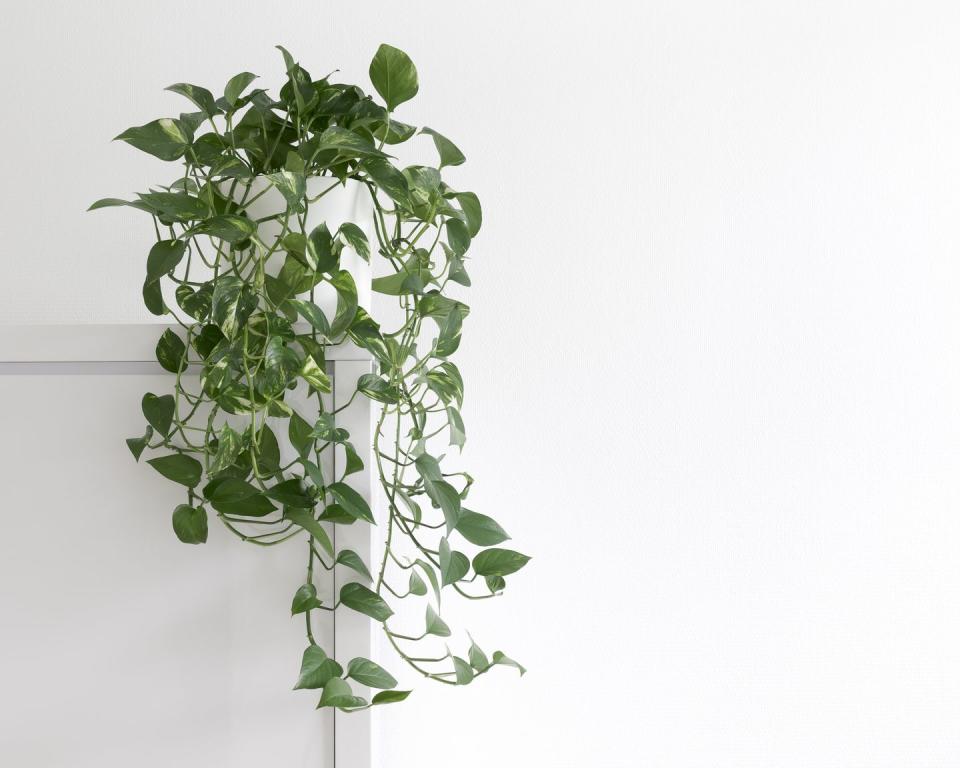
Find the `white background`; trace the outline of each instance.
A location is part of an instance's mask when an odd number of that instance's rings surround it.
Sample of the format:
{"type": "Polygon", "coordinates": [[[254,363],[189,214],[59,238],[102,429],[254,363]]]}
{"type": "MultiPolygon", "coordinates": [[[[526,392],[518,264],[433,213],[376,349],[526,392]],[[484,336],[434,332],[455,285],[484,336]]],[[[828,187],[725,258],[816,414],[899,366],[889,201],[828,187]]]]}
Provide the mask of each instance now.
{"type": "Polygon", "coordinates": [[[469,158],[450,180],[481,195],[486,224],[471,253],[472,309],[458,361],[467,381],[467,458],[478,480],[472,506],[498,516],[533,560],[501,600],[472,607],[469,627],[488,651],[499,646],[531,668],[522,681],[505,669],[463,690],[419,686],[413,698],[381,715],[382,766],[857,766],[951,766],[960,763],[960,523],[960,230],[960,7],[953,3],[811,2],[251,2],[35,1],[5,6],[0,45],[4,90],[0,322],[132,322],[147,319],[138,295],[151,234],[142,217],[115,211],[82,213],[95,198],[129,194],[167,176],[162,164],[108,139],[126,127],[181,110],[181,101],[161,88],[182,79],[215,88],[245,68],[277,86],[283,42],[316,77],[339,66],[344,79],[365,83],[367,62],[382,40],[406,49],[420,69],[421,95],[398,116],[452,136],[469,158]]]}

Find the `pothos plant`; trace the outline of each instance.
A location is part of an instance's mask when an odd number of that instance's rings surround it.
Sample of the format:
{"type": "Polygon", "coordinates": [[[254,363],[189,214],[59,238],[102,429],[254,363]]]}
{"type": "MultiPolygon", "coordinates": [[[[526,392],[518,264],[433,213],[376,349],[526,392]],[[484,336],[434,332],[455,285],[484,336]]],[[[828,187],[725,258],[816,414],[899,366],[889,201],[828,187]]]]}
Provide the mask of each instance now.
{"type": "Polygon", "coordinates": [[[185,501],[172,512],[173,532],[186,544],[206,542],[210,514],[243,541],[262,548],[290,544],[304,557],[304,581],[292,597],[292,614],[303,616],[307,644],[295,688],[322,689],[318,706],[352,711],[407,698],[392,674],[369,659],[353,658],[345,668],[317,642],[310,621],[318,611],[356,610],[379,623],[398,656],[425,677],[445,684],[464,685],[498,665],[521,666],[499,651],[489,656],[472,640],[464,653],[417,647],[452,634],[440,614],[441,592],[448,588],[473,601],[502,594],[506,578],[527,564],[528,556],[500,546],[509,536],[493,518],[464,506],[473,479],[465,472],[444,470],[443,453],[464,445],[463,380],[451,357],[458,348],[467,305],[446,294],[451,284],[470,286],[465,256],[482,223],[477,195],[452,189],[442,180],[442,169],[466,160],[454,143],[430,128],[417,129],[394,118],[393,111],[418,93],[417,71],[406,53],[382,44],[370,64],[369,76],[382,104],[356,86],[313,77],[281,47],[287,77],[276,98],[263,89],[248,90],[257,76],[245,71],[231,78],[218,98],[204,87],[183,83],[168,88],[192,102],[196,110],[128,129],[116,138],[179,167],[174,180],[128,200],[102,199],[90,207],[130,206],[151,216],[157,240],[147,255],[142,297],[149,312],[174,319],[156,344],[157,361],[172,374],[172,393],[143,395],[146,434],[126,441],[137,460],[146,449],[160,453],[147,461],[162,476],[185,487],[185,501]],[[385,508],[381,520],[344,478],[364,467],[362,458],[337,420],[340,409],[329,406],[326,349],[349,340],[371,353],[375,370],[358,378],[355,394],[379,405],[371,450],[385,508]],[[354,222],[306,227],[311,204],[342,189],[348,179],[363,185],[369,194],[376,243],[354,222]],[[359,306],[355,275],[341,263],[346,248],[375,265],[372,289],[399,302],[397,327],[382,328],[371,308],[359,306]],[[371,564],[349,549],[335,549],[330,527],[376,524],[384,534],[383,557],[371,564]],[[431,137],[439,157],[437,167],[396,165],[392,151],[419,133],[431,137]],[[357,574],[328,605],[319,598],[314,576],[340,565],[357,574]],[[392,625],[398,603],[424,597],[422,633],[400,633],[392,625]],[[272,189],[280,203],[267,215],[253,215],[250,207],[272,189]],[[328,318],[315,294],[326,286],[336,293],[336,308],[328,318]],[[324,453],[343,455],[340,476],[324,474],[324,453]],[[380,690],[369,702],[351,690],[351,681],[380,690]],[[465,543],[481,548],[471,558],[460,549],[465,543]],[[306,393],[294,408],[292,392],[306,393]],[[330,183],[316,191],[315,177],[330,183]]]}

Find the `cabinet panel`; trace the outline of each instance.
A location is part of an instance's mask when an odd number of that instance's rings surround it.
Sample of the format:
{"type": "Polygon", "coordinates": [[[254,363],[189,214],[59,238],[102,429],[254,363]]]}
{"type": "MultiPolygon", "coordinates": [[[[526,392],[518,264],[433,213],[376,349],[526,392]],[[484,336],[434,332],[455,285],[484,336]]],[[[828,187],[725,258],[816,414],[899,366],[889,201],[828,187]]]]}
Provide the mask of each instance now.
{"type": "MultiPolygon", "coordinates": [[[[306,541],[297,539],[272,548],[253,547],[238,540],[211,517],[209,542],[201,546],[182,545],[173,534],[169,515],[184,499],[177,487],[143,464],[135,466],[123,438],[143,432],[139,403],[144,391],[168,392],[169,375],[0,375],[0,397],[6,405],[0,454],[3,481],[0,498],[6,524],[0,542],[0,678],[0,762],[25,768],[170,768],[240,768],[270,766],[333,766],[333,715],[313,708],[317,692],[292,690],[305,642],[302,617],[290,617],[290,599],[304,578],[306,541]]],[[[333,620],[325,612],[314,620],[318,641],[333,645],[333,620]]]]}

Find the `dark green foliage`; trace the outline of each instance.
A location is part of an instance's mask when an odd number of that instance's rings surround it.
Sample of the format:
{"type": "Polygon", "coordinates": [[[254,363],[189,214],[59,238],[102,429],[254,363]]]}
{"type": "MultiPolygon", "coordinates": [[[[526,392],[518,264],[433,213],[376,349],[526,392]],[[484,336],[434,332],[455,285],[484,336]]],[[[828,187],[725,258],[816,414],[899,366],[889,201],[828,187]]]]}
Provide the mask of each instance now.
{"type": "Polygon", "coordinates": [[[345,668],[314,641],[310,621],[317,610],[354,610],[379,623],[399,656],[430,680],[463,686],[499,664],[523,668],[497,650],[489,657],[472,641],[463,657],[435,645],[452,632],[440,614],[441,593],[447,589],[472,600],[497,596],[528,556],[496,546],[510,537],[492,517],[463,508],[473,478],[465,472],[446,468],[447,446],[464,447],[463,378],[450,358],[458,350],[469,309],[457,295],[469,284],[468,255],[483,223],[480,202],[474,192],[453,190],[442,178],[441,169],[465,163],[465,156],[451,139],[424,126],[437,151],[437,167],[399,164],[400,145],[418,135],[417,127],[395,120],[392,111],[418,94],[418,71],[404,51],[382,44],[368,70],[378,100],[357,86],[312,77],[287,50],[280,48],[287,80],[276,96],[250,86],[257,77],[245,71],[229,79],[220,95],[199,85],[179,83],[167,89],[186,99],[188,112],[125,130],[116,138],[175,166],[171,185],[153,185],[132,200],[104,198],[90,208],[125,207],[150,215],[158,239],[147,253],[143,299],[150,313],[170,316],[177,324],[161,332],[155,357],[171,375],[171,393],[143,395],[144,436],[126,440],[136,459],[146,450],[160,451],[147,462],[166,478],[184,487],[186,500],[173,511],[173,531],[183,543],[205,543],[210,509],[230,533],[260,546],[274,546],[294,538],[307,545],[306,578],[293,595],[291,613],[305,618],[308,642],[295,688],[321,690],[319,705],[350,711],[406,699],[392,674],[368,658],[353,658],[345,668]],[[371,353],[371,370],[357,379],[354,396],[369,398],[378,416],[371,445],[356,445],[340,424],[328,398],[327,347],[350,342],[371,353]],[[311,179],[328,179],[327,194],[349,179],[365,185],[374,226],[309,221],[311,179]],[[347,267],[360,256],[374,272],[372,290],[395,299],[403,313],[401,325],[387,329],[360,300],[356,277],[347,267]],[[353,550],[335,548],[334,525],[372,525],[384,532],[388,548],[380,562],[368,563],[353,550]],[[378,481],[381,510],[344,479],[365,469],[378,481]],[[246,210],[259,189],[274,192],[278,208],[265,219],[246,210]],[[316,566],[338,573],[339,595],[317,593],[316,566]],[[416,627],[426,613],[424,631],[394,629],[410,618],[402,603],[418,601],[416,627]],[[286,398],[291,391],[305,393],[311,406],[295,411],[286,398]],[[336,296],[336,309],[324,313],[315,292],[336,296]],[[383,689],[367,702],[350,684],[383,689]],[[489,547],[471,555],[454,547],[489,547]],[[337,455],[333,477],[326,456],[337,455]]]}

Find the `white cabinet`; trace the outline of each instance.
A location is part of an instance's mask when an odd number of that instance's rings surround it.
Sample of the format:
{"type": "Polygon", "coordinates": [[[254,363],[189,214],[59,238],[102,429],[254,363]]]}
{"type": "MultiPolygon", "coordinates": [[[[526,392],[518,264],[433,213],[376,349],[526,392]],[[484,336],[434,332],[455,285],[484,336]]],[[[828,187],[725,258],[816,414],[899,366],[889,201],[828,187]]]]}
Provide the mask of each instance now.
{"type": "MultiPolygon", "coordinates": [[[[290,617],[290,601],[305,575],[307,542],[301,537],[269,549],[242,543],[211,517],[209,541],[200,547],[181,544],[173,534],[169,516],[184,494],[142,462],[135,465],[123,438],[142,434],[141,395],[170,391],[171,377],[150,361],[159,326],[4,329],[0,334],[0,396],[4,404],[0,448],[0,506],[4,519],[0,550],[0,763],[19,768],[261,768],[265,766],[331,768],[336,744],[343,754],[336,768],[362,768],[368,753],[369,725],[366,715],[339,716],[336,738],[333,712],[314,710],[319,691],[292,691],[306,642],[302,616],[290,617]]],[[[368,655],[370,628],[363,616],[334,619],[325,613],[314,621],[318,640],[336,652],[344,667],[351,656],[368,655]]],[[[364,352],[347,347],[330,355],[335,399],[352,393],[357,377],[371,368],[364,352]]],[[[360,396],[339,417],[359,449],[369,443],[370,405],[360,396]]],[[[369,557],[370,527],[358,524],[338,531],[339,544],[369,557]]],[[[369,499],[369,474],[362,471],[348,480],[369,499]]],[[[332,595],[338,587],[330,577],[319,589],[332,595]]]]}

